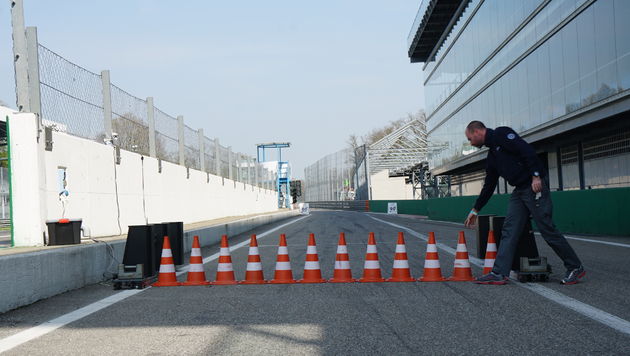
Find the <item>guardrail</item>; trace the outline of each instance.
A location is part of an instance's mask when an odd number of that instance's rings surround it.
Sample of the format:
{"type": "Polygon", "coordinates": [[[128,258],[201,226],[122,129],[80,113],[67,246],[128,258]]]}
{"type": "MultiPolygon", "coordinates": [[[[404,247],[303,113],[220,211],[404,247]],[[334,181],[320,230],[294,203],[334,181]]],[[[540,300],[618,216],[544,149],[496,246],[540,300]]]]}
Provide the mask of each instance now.
{"type": "Polygon", "coordinates": [[[353,201],[326,201],[308,202],[310,208],[325,209],[345,210],[362,211],[369,211],[369,201],[365,200],[357,200],[353,201]]]}

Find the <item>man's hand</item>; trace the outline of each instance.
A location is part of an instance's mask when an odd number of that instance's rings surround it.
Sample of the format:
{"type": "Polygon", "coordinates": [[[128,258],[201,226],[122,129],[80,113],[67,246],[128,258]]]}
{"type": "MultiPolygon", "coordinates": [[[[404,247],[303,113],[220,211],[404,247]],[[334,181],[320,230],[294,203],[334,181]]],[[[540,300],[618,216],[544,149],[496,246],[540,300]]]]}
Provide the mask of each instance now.
{"type": "Polygon", "coordinates": [[[542,191],[542,185],[541,178],[539,177],[534,176],[533,178],[532,176],[532,185],[531,183],[532,190],[534,193],[538,193],[542,191]]]}
{"type": "Polygon", "coordinates": [[[465,221],[464,223],[466,227],[471,228],[476,224],[477,216],[477,211],[474,209],[472,209],[465,221]]]}

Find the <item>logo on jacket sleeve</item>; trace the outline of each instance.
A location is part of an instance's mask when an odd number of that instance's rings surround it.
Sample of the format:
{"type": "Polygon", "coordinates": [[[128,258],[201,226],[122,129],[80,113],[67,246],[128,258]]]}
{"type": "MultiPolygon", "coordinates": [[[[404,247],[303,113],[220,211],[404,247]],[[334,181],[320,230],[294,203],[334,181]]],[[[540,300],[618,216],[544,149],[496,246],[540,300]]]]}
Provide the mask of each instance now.
{"type": "Polygon", "coordinates": [[[507,136],[508,139],[512,140],[517,136],[513,133],[509,133],[507,136]]]}

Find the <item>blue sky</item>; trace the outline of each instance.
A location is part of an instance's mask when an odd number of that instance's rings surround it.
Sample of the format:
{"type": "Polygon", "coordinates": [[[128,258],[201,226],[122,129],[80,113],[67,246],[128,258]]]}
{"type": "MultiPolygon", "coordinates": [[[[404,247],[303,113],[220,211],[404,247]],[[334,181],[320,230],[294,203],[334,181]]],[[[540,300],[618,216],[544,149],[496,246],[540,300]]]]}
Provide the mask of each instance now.
{"type": "MultiPolygon", "coordinates": [[[[204,129],[206,136],[220,138],[222,145],[231,145],[234,150],[255,156],[255,142],[290,141],[293,146],[282,156],[292,162],[294,177],[303,177],[303,168],[325,155],[346,147],[345,141],[351,133],[360,135],[424,107],[421,64],[409,64],[407,56],[407,36],[421,0],[365,1],[172,1],[127,0],[91,1],[66,0],[60,1],[24,0],[26,26],[37,26],[40,43],[70,60],[94,72],[109,68],[113,83],[140,98],[153,96],[157,107],[173,116],[183,115],[188,126],[204,129]]],[[[15,107],[9,3],[5,0],[0,5],[0,99],[15,107]]]]}

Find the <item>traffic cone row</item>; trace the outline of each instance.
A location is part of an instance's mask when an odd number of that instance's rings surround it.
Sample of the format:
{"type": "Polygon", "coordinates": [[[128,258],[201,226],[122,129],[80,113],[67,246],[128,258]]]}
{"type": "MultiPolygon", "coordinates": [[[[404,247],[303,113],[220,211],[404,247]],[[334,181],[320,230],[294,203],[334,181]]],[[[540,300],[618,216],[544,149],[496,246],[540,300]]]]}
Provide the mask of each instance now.
{"type": "MultiPolygon", "coordinates": [[[[473,277],[467,250],[465,237],[463,230],[459,235],[454,265],[453,276],[447,279],[442,276],[434,232],[429,233],[423,276],[417,279],[411,276],[403,233],[399,231],[391,277],[385,280],[382,276],[374,233],[370,232],[366,252],[363,275],[358,281],[352,277],[349,261],[349,257],[344,233],[340,233],[337,251],[333,278],[326,280],[322,277],[314,234],[309,235],[303,279],[296,281],[293,277],[285,234],[280,235],[274,278],[270,282],[264,279],[256,235],[251,235],[245,280],[239,282],[235,279],[227,236],[222,235],[218,266],[214,283],[206,281],[198,236],[194,236],[189,269],[186,282],[177,282],[169,239],[165,235],[158,281],[152,286],[177,286],[184,285],[191,286],[241,284],[266,284],[320,283],[383,282],[411,282],[472,281],[473,277]]],[[[496,256],[496,243],[492,230],[489,235],[484,274],[491,270],[496,256]]]]}

